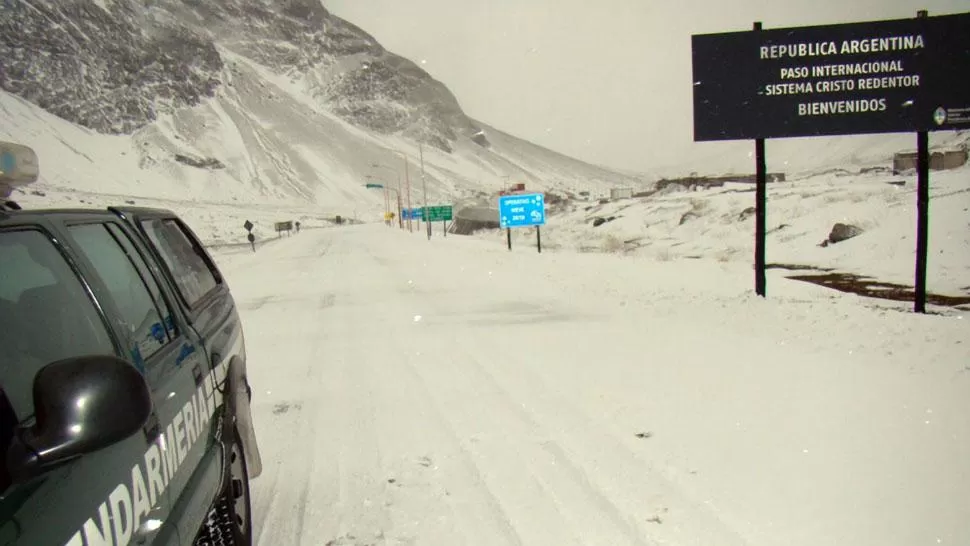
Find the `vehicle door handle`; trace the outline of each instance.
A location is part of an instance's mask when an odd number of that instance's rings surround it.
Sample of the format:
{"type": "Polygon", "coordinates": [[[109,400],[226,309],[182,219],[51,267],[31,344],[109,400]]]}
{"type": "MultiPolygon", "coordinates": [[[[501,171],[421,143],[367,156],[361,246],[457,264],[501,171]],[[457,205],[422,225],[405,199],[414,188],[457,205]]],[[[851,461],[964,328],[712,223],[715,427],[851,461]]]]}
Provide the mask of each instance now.
{"type": "Polygon", "coordinates": [[[200,364],[196,363],[193,367],[193,375],[195,380],[195,384],[197,387],[202,385],[204,378],[202,370],[200,364]]]}
{"type": "Polygon", "coordinates": [[[144,428],[147,441],[150,443],[154,442],[160,435],[160,426],[158,417],[155,411],[152,411],[149,416],[144,428]]]}

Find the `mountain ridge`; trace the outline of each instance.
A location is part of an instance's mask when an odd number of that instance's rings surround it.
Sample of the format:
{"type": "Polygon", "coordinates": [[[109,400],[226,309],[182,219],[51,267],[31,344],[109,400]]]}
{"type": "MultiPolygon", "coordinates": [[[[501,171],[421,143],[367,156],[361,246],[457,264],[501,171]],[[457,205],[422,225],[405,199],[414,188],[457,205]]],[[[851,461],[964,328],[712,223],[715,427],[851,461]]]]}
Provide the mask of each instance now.
{"type": "MultiPolygon", "coordinates": [[[[536,190],[584,185],[599,188],[642,183],[642,178],[589,164],[512,136],[467,116],[450,90],[415,63],[389,51],[359,27],[331,14],[316,0],[189,0],[102,0],[65,4],[51,0],[34,0],[30,3],[4,3],[0,27],[0,88],[34,106],[97,134],[131,139],[124,162],[134,158],[140,179],[164,179],[166,196],[171,190],[203,195],[217,187],[238,199],[295,199],[304,201],[365,200],[372,206],[382,206],[383,198],[361,190],[367,177],[374,177],[374,165],[399,165],[402,153],[415,169],[424,155],[429,191],[441,199],[492,192],[511,182],[525,182],[536,190]],[[496,147],[490,138],[498,138],[504,144],[496,147]]],[[[24,124],[37,116],[25,113],[23,119],[12,119],[4,131],[12,141],[31,133],[24,124]]],[[[61,155],[65,146],[35,140],[42,158],[61,155]]],[[[129,144],[114,140],[108,148],[125,149],[129,144]]]]}

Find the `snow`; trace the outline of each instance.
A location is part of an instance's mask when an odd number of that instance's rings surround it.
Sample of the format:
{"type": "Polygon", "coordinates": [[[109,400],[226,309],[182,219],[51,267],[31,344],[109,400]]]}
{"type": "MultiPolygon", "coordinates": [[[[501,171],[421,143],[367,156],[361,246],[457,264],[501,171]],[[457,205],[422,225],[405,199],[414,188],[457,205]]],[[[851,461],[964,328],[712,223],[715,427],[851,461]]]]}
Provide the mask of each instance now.
{"type": "Polygon", "coordinates": [[[958,544],[970,534],[970,396],[970,315],[951,309],[920,317],[903,306],[840,294],[771,275],[772,296],[765,300],[750,295],[750,268],[712,260],[658,262],[653,258],[505,249],[494,242],[454,236],[432,238],[375,225],[308,231],[267,244],[255,252],[223,249],[216,254],[236,297],[246,330],[257,434],[264,453],[265,474],[252,484],[257,544],[599,544],[756,545],[879,544],[958,544]]]}
{"type": "MultiPolygon", "coordinates": [[[[12,94],[0,90],[0,138],[35,148],[42,160],[42,174],[37,186],[41,190],[131,195],[144,199],[193,199],[234,203],[258,203],[285,208],[311,206],[328,215],[350,215],[352,207],[379,219],[385,203],[381,192],[364,189],[367,175],[388,173],[375,171],[374,164],[392,166],[403,179],[411,181],[413,195],[418,194],[420,147],[396,135],[377,135],[351,125],[326,110],[326,105],[313,98],[322,83],[287,78],[223,48],[219,51],[227,61],[215,99],[165,115],[132,135],[106,136],[75,126],[12,94]],[[174,158],[179,154],[220,161],[225,168],[207,169],[185,165],[174,158]],[[401,153],[406,154],[410,171],[405,178],[401,153]]],[[[466,139],[457,143],[453,155],[424,147],[427,190],[431,201],[448,202],[460,194],[501,188],[509,183],[507,175],[538,189],[584,184],[601,191],[615,184],[643,183],[637,178],[588,165],[491,129],[487,130],[493,145],[488,151],[466,139]]]]}
{"type": "MultiPolygon", "coordinates": [[[[834,269],[838,271],[871,276],[881,281],[912,285],[915,267],[916,185],[915,174],[897,175],[887,172],[857,170],[811,176],[768,185],[767,210],[767,258],[770,263],[834,269]],[[867,231],[858,237],[825,248],[819,246],[836,223],[854,224],[867,231]]],[[[623,199],[600,204],[597,200],[573,201],[565,211],[550,216],[541,233],[544,249],[616,252],[665,260],[701,257],[734,263],[751,264],[754,250],[754,184],[728,184],[724,187],[692,191],[670,191],[643,198],[623,199]],[[593,229],[591,219],[613,217],[617,218],[593,229]]],[[[970,166],[950,171],[934,171],[930,173],[929,290],[942,293],[967,294],[970,281],[970,166]]],[[[535,245],[534,229],[514,231],[514,246],[535,245]]],[[[491,240],[504,239],[505,232],[482,232],[477,237],[491,240]]]]}
{"type": "MultiPolygon", "coordinates": [[[[911,303],[874,300],[791,280],[785,270],[768,271],[768,299],[752,296],[753,188],[745,183],[698,191],[667,190],[648,197],[599,202],[612,186],[636,187],[636,178],[610,175],[482,125],[493,149],[460,140],[453,155],[353,128],[307,98],[319,81],[286,79],[226,51],[228,63],[217,98],[166,117],[130,136],[102,136],[74,126],[0,90],[0,139],[31,145],[40,155],[41,180],[12,197],[26,207],[134,205],[169,208],[181,215],[214,252],[232,287],[245,326],[256,425],[266,471],[252,486],[257,544],[679,545],[962,544],[970,532],[970,310],[930,305],[928,316],[910,313],[911,303]],[[387,178],[407,160],[414,204],[423,203],[419,166],[422,152],[432,205],[517,183],[558,193],[591,191],[594,199],[552,206],[539,255],[533,229],[515,230],[512,253],[505,249],[505,233],[494,229],[468,237],[408,233],[382,226],[383,194],[362,188],[368,174],[387,178]],[[220,160],[224,169],[197,169],[172,160],[176,153],[220,160]],[[300,220],[301,233],[277,237],[273,222],[300,220]],[[255,223],[256,253],[245,242],[244,221],[255,223]],[[336,214],[369,224],[335,226],[336,214]],[[593,217],[616,218],[594,229],[593,217]]],[[[768,263],[839,270],[911,286],[914,271],[915,179],[884,170],[900,141],[891,139],[871,148],[834,144],[813,164],[768,187],[768,263]],[[836,221],[860,226],[864,234],[822,249],[819,245],[836,221]]],[[[970,167],[931,174],[929,289],[936,294],[967,295],[970,284],[970,167]]],[[[796,156],[797,141],[769,153],[781,165],[796,156]]],[[[940,144],[967,140],[967,133],[933,138],[940,144]]]]}

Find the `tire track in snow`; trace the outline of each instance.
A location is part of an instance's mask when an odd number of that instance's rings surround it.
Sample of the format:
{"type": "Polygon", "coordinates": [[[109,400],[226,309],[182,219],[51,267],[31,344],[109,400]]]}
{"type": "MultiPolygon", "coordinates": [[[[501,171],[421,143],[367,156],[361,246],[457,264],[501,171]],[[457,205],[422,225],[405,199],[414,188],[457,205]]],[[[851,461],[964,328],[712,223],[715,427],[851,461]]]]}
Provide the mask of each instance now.
{"type": "MultiPolygon", "coordinates": [[[[385,502],[387,492],[385,479],[386,471],[382,462],[383,453],[375,418],[374,391],[372,386],[371,359],[361,354],[361,348],[346,348],[338,351],[335,357],[342,360],[342,373],[343,381],[337,391],[332,409],[340,412],[340,424],[335,438],[327,438],[322,441],[329,444],[323,453],[332,453],[331,446],[337,445],[338,475],[340,486],[339,512],[343,515],[338,523],[337,537],[356,537],[371,545],[376,540],[383,542],[384,533],[390,529],[390,519],[385,502]]],[[[349,320],[345,324],[360,324],[349,320]]]]}
{"type": "MultiPolygon", "coordinates": [[[[548,519],[566,527],[595,513],[596,522],[584,522],[573,530],[574,536],[584,537],[590,529],[598,529],[600,537],[593,537],[586,542],[613,536],[616,544],[647,542],[673,536],[674,543],[714,544],[744,544],[737,532],[726,525],[712,505],[694,499],[634,451],[634,447],[619,440],[624,435],[614,433],[550,388],[551,383],[533,370],[534,364],[510,351],[497,349],[509,341],[500,321],[493,327],[465,329],[453,319],[445,329],[424,336],[444,335],[452,338],[435,351],[438,356],[447,355],[447,364],[430,366],[425,363],[417,367],[452,430],[480,427],[496,431],[504,423],[510,437],[522,439],[518,442],[506,442],[505,449],[515,453],[510,459],[524,464],[526,487],[509,484],[508,476],[519,475],[508,469],[495,470],[496,450],[473,442],[465,443],[500,505],[519,502],[524,496],[541,495],[555,503],[556,514],[551,507],[541,507],[548,519]],[[476,389],[499,403],[480,405],[481,414],[492,410],[493,418],[475,414],[466,406],[478,402],[476,389]],[[672,511],[664,515],[666,526],[646,521],[668,505],[672,511]],[[448,389],[467,394],[468,401],[446,393],[448,389]],[[604,463],[618,468],[601,468],[604,463]],[[702,529],[688,529],[696,523],[702,529]],[[583,434],[570,436],[570,430],[583,434]],[[520,402],[529,400],[530,408],[520,402]]],[[[397,285],[404,279],[412,279],[415,309],[430,317],[460,317],[464,312],[455,312],[457,301],[439,295],[444,287],[456,284],[435,279],[436,271],[448,271],[432,252],[422,256],[423,266],[412,259],[422,250],[394,247],[383,258],[388,267],[393,267],[397,285]]],[[[512,519],[525,543],[530,543],[533,531],[540,542],[556,534],[552,531],[542,532],[512,519]]],[[[496,307],[486,291],[479,299],[469,294],[467,301],[459,300],[462,309],[496,307]]],[[[553,334],[553,339],[568,337],[568,328],[556,329],[564,334],[553,334]]],[[[536,294],[521,294],[527,307],[536,294]]],[[[569,352],[552,353],[570,363],[569,352]]],[[[521,511],[514,509],[507,511],[515,518],[521,511]]],[[[516,330],[511,339],[523,337],[516,330]]],[[[572,538],[561,537],[559,542],[566,543],[572,538]]]]}
{"type": "MultiPolygon", "coordinates": [[[[696,544],[723,543],[738,545],[746,544],[738,532],[728,525],[709,501],[699,502],[633,451],[633,447],[619,441],[622,435],[603,433],[611,430],[596,423],[563,396],[555,394],[522,356],[515,351],[500,350],[510,341],[509,335],[499,336],[502,326],[468,329],[451,322],[448,333],[461,332],[451,345],[461,348],[461,354],[451,356],[480,373],[482,385],[492,385],[491,394],[505,398],[504,406],[531,429],[549,434],[550,440],[540,444],[546,454],[530,457],[530,462],[545,459],[560,469],[560,474],[567,477],[562,488],[573,492],[573,497],[597,511],[629,540],[642,542],[668,535],[679,523],[663,527],[647,521],[670,507],[676,511],[663,515],[677,518],[675,522],[702,523],[704,528],[674,537],[678,542],[689,537],[699,537],[696,544]],[[620,464],[618,468],[603,472],[598,466],[603,461],[620,464]],[[581,430],[583,436],[569,436],[567,430],[581,430]],[[529,400],[531,408],[518,401],[529,400]]],[[[430,316],[457,317],[464,313],[455,313],[455,301],[429,298],[424,304],[430,316]]],[[[468,301],[461,309],[476,308],[479,303],[468,301]]],[[[523,337],[517,326],[511,339],[523,337]]],[[[561,329],[564,333],[555,337],[570,336],[567,329],[561,329]]],[[[483,308],[495,308],[494,300],[483,308]]],[[[561,355],[570,364],[568,353],[561,355]]],[[[547,475],[541,467],[539,477],[547,475]]],[[[528,307],[529,301],[520,302],[528,307]]]]}
{"type": "MultiPolygon", "coordinates": [[[[311,497],[311,491],[315,482],[311,478],[316,475],[317,457],[311,456],[303,461],[300,474],[307,477],[302,480],[295,480],[300,484],[297,496],[297,502],[295,508],[296,515],[295,534],[296,540],[292,543],[297,544],[303,543],[303,539],[306,519],[311,506],[308,501],[311,497]]],[[[305,441],[306,444],[314,445],[317,435],[317,428],[314,418],[313,411],[316,407],[316,403],[307,400],[305,412],[301,411],[301,434],[293,440],[298,441],[305,441]]],[[[309,362],[306,384],[310,389],[319,382],[313,366],[309,362]]],[[[319,351],[315,350],[311,354],[311,359],[319,351]]],[[[317,348],[319,344],[314,344],[317,348]]]]}
{"type": "MultiPolygon", "coordinates": [[[[728,544],[741,546],[747,543],[740,534],[722,519],[717,509],[710,502],[699,502],[625,444],[608,423],[596,423],[564,396],[556,394],[544,379],[532,369],[531,364],[520,357],[513,355],[504,362],[500,359],[490,361],[491,368],[487,368],[476,358],[476,367],[494,383],[497,390],[505,393],[509,400],[514,400],[513,390],[532,403],[532,411],[522,404],[521,411],[529,421],[546,430],[561,431],[557,440],[543,443],[543,447],[568,468],[574,479],[588,490],[602,510],[623,525],[636,527],[635,516],[623,517],[626,511],[602,491],[608,489],[633,489],[632,483],[636,482],[641,486],[640,496],[658,497],[676,511],[669,516],[682,515],[694,521],[701,520],[704,526],[692,530],[691,535],[698,537],[696,544],[728,544]],[[638,468],[642,471],[632,480],[620,480],[616,472],[610,486],[604,486],[585,472],[578,459],[586,459],[594,464],[603,457],[627,470],[629,478],[638,468]],[[579,442],[564,432],[571,429],[584,431],[583,437],[579,442]],[[499,378],[515,377],[517,382],[499,378]],[[522,386],[517,389],[508,387],[517,384],[522,386]]],[[[488,340],[477,336],[465,336],[461,346],[480,355],[490,353],[488,340]]],[[[680,545],[687,537],[679,536],[675,538],[680,545]]],[[[653,535],[667,534],[662,529],[653,535]]],[[[646,514],[639,520],[644,522],[646,514]]]]}
{"type": "MultiPolygon", "coordinates": [[[[313,475],[314,458],[294,456],[294,450],[284,449],[282,458],[277,459],[273,479],[266,485],[261,478],[254,481],[251,487],[270,497],[265,507],[253,505],[254,513],[260,514],[256,544],[269,544],[280,543],[299,544],[310,484],[307,480],[293,480],[292,476],[313,475]],[[295,512],[296,518],[295,523],[290,523],[295,512]]],[[[312,443],[316,432],[311,417],[314,405],[304,390],[298,400],[290,400],[273,406],[275,412],[267,417],[266,405],[259,405],[264,429],[267,422],[272,424],[270,429],[256,431],[261,437],[260,442],[262,451],[276,451],[279,445],[291,445],[295,442],[312,443]],[[287,410],[277,414],[277,409],[287,403],[287,410]]],[[[313,372],[309,356],[291,355],[290,365],[300,363],[306,366],[303,384],[308,387],[314,383],[313,372]]],[[[305,337],[310,329],[305,321],[301,337],[305,337]]]]}
{"type": "MultiPolygon", "coordinates": [[[[466,444],[481,477],[507,520],[524,543],[587,544],[597,543],[607,545],[628,544],[642,546],[650,543],[631,522],[624,520],[619,511],[605,496],[577,473],[574,465],[560,461],[562,449],[550,449],[536,441],[545,431],[488,373],[479,360],[479,354],[472,354],[463,335],[456,341],[449,335],[449,343],[425,352],[437,355],[419,367],[411,365],[444,421],[458,438],[458,430],[482,429],[496,437],[510,437],[514,440],[472,441],[466,444]],[[597,514],[597,521],[590,525],[589,514],[597,514]],[[509,511],[506,506],[515,506],[517,510],[509,511]],[[528,518],[521,517],[527,510],[528,518]]],[[[441,302],[428,293],[414,302],[431,314],[438,310],[441,302]]],[[[425,338],[442,339],[439,332],[425,330],[425,338]]]]}
{"type": "Polygon", "coordinates": [[[548,495],[556,500],[564,526],[572,528],[577,537],[585,537],[581,544],[589,544],[590,515],[595,511],[588,509],[593,508],[603,516],[606,521],[598,522],[600,538],[610,535],[611,526],[616,533],[603,544],[626,544],[645,546],[654,544],[630,521],[623,517],[621,510],[597,487],[592,484],[588,478],[551,435],[548,428],[541,425],[523,403],[516,400],[504,386],[500,384],[479,359],[482,353],[473,349],[479,342],[466,335],[461,338],[462,355],[480,379],[478,383],[503,402],[503,407],[528,430],[542,435],[534,437],[535,443],[531,449],[521,446],[523,452],[532,451],[525,464],[548,495]],[[538,466],[539,461],[545,461],[546,465],[538,466]],[[549,437],[542,441],[541,436],[549,437]]]}
{"type": "Polygon", "coordinates": [[[307,396],[313,400],[313,411],[307,414],[318,437],[311,446],[293,446],[291,456],[311,459],[314,463],[308,474],[296,474],[294,479],[311,483],[302,514],[298,514],[299,544],[318,546],[324,544],[344,545],[409,544],[408,539],[397,540],[393,514],[393,494],[386,478],[392,474],[385,460],[395,458],[388,455],[382,434],[388,431],[383,415],[397,413],[401,408],[388,408],[383,391],[387,384],[399,385],[388,366],[407,348],[406,339],[393,335],[395,325],[382,322],[384,303],[375,309],[382,296],[369,286],[361,287],[361,277],[348,272],[368,270],[378,277],[369,279],[382,292],[388,284],[380,277],[393,277],[390,270],[383,276],[370,255],[346,240],[335,239],[328,252],[338,265],[310,258],[302,269],[309,272],[314,286],[327,293],[315,297],[315,313],[306,315],[315,328],[308,334],[320,341],[308,359],[315,376],[307,396]],[[392,335],[381,343],[368,342],[361,337],[362,332],[389,329],[392,335]]]}
{"type": "MultiPolygon", "coordinates": [[[[330,490],[327,474],[318,472],[319,460],[315,453],[320,432],[319,417],[322,408],[317,394],[332,372],[321,358],[328,339],[320,334],[322,307],[324,314],[333,302],[333,294],[320,290],[328,284],[327,271],[307,290],[306,268],[279,269],[272,257],[263,256],[253,267],[243,293],[267,294],[266,299],[283,298],[286,303],[241,311],[246,330],[249,353],[249,371],[254,389],[256,429],[264,459],[272,458],[273,465],[265,464],[265,474],[252,482],[255,544],[273,545],[284,544],[297,545],[304,541],[306,525],[317,518],[315,498],[320,497],[319,489],[330,490]],[[265,283],[266,278],[272,278],[275,282],[265,283]]],[[[290,248],[291,240],[284,240],[271,254],[299,255],[298,249],[290,248]]]]}
{"type": "MultiPolygon", "coordinates": [[[[381,305],[381,311],[390,321],[385,330],[387,336],[380,345],[383,349],[381,366],[372,367],[376,398],[385,401],[384,412],[379,419],[400,450],[394,457],[402,458],[398,486],[389,496],[397,503],[392,511],[401,521],[394,534],[398,544],[496,544],[522,546],[522,541],[510,523],[509,516],[482,475],[465,443],[446,417],[444,411],[429,390],[418,369],[431,354],[446,355],[448,348],[438,336],[431,336],[410,320],[420,298],[409,284],[404,285],[399,273],[385,257],[374,257],[380,269],[386,271],[387,287],[401,285],[406,294],[398,305],[381,305]],[[425,453],[435,458],[419,462],[428,469],[415,477],[412,470],[418,453],[425,453]],[[411,536],[406,533],[413,525],[426,536],[411,536]],[[448,521],[429,522],[442,509],[448,514],[437,518],[448,521]],[[422,489],[416,479],[427,479],[427,489],[422,489]],[[420,355],[415,355],[415,347],[420,348],[420,355]],[[415,509],[426,511],[414,514],[415,509]]],[[[371,324],[379,330],[384,324],[371,324]]]]}
{"type": "MultiPolygon", "coordinates": [[[[501,544],[511,546],[523,546],[522,538],[515,529],[509,513],[505,509],[491,486],[487,482],[466,443],[462,441],[454,426],[445,415],[428,385],[412,362],[405,362],[404,369],[410,376],[413,383],[420,389],[436,424],[449,438],[461,458],[459,464],[469,477],[475,481],[470,485],[478,486],[478,492],[483,497],[484,505],[487,509],[486,517],[491,520],[492,526],[504,539],[501,544]]],[[[458,519],[469,519],[466,515],[464,518],[451,501],[448,501],[450,512],[458,519]]],[[[465,535],[472,540],[465,540],[466,544],[477,544],[480,537],[465,535]]]]}
{"type": "Polygon", "coordinates": [[[358,249],[348,248],[347,241],[332,236],[325,245],[328,254],[342,261],[339,269],[321,260],[322,254],[312,256],[313,264],[305,268],[314,272],[313,285],[323,292],[311,317],[315,331],[318,346],[312,356],[316,379],[311,395],[316,400],[316,410],[312,417],[317,437],[308,455],[314,462],[314,472],[306,478],[314,483],[301,520],[301,544],[316,546],[324,544],[374,544],[383,543],[383,536],[391,521],[384,500],[387,496],[382,459],[383,451],[376,426],[373,393],[373,367],[382,362],[374,355],[373,346],[357,344],[361,326],[368,321],[352,303],[341,306],[342,296],[356,290],[356,277],[346,275],[345,271],[372,266],[366,255],[361,255],[358,249]]]}
{"type": "MultiPolygon", "coordinates": [[[[602,475],[589,475],[591,451],[571,444],[563,431],[563,419],[549,416],[551,410],[587,417],[547,394],[548,386],[527,375],[528,380],[496,371],[504,366],[531,372],[527,362],[492,363],[482,359],[497,352],[488,337],[477,338],[478,330],[443,336],[441,330],[408,320],[419,311],[434,314],[437,291],[422,292],[404,284],[399,267],[402,260],[389,251],[382,262],[351,246],[354,240],[336,240],[327,262],[309,258],[298,272],[285,273],[274,292],[292,289],[312,300],[313,312],[294,301],[292,308],[270,314],[274,306],[261,308],[265,322],[284,324],[302,323],[297,342],[313,349],[301,350],[295,361],[279,368],[282,375],[303,368],[312,379],[302,378],[303,410],[299,427],[287,429],[298,438],[284,439],[283,458],[274,492],[272,514],[267,514],[260,537],[262,544],[404,544],[600,544],[612,546],[650,544],[639,527],[629,521],[632,509],[619,507],[602,485],[602,475]],[[440,467],[426,470],[414,467],[406,477],[427,480],[429,489],[404,481],[389,492],[385,477],[424,441],[440,467]],[[398,423],[394,411],[415,418],[410,439],[397,439],[397,453],[388,454],[380,436],[388,423],[398,423]],[[321,311],[322,291],[336,294],[333,307],[321,311]],[[360,335],[363,329],[382,336],[370,344],[360,335]],[[394,388],[418,391],[392,398],[387,394],[394,388]],[[318,434],[308,446],[299,440],[299,434],[318,434]],[[408,536],[411,525],[428,536],[408,536]],[[375,268],[363,280],[353,272],[375,268]],[[526,408],[518,401],[531,399],[537,408],[526,408]],[[520,387],[538,384],[535,394],[520,387]],[[434,540],[433,531],[450,540],[434,540]],[[440,513],[442,521],[425,521],[440,513]],[[427,356],[414,359],[416,349],[427,356]]],[[[641,461],[623,462],[623,467],[648,468],[641,461]]]]}

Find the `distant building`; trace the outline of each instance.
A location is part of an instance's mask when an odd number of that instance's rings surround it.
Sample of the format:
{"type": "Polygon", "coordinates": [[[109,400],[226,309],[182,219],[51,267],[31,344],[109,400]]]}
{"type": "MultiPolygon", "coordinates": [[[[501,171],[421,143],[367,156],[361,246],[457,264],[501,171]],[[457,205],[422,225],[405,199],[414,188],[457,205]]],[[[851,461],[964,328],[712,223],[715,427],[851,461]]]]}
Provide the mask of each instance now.
{"type": "MultiPolygon", "coordinates": [[[[930,170],[946,170],[959,168],[968,162],[968,150],[966,144],[954,147],[941,149],[930,152],[930,170]]],[[[893,173],[897,174],[917,168],[918,155],[916,151],[904,151],[895,154],[893,160],[893,173]]]]}
{"type": "MultiPolygon", "coordinates": [[[[661,190],[670,185],[677,185],[687,189],[698,189],[720,187],[727,183],[756,183],[756,175],[752,174],[741,175],[733,174],[732,175],[714,176],[691,176],[682,178],[670,179],[662,179],[657,182],[655,186],[657,190],[661,190]]],[[[785,173],[777,172],[773,173],[766,173],[766,182],[770,183],[775,182],[783,182],[787,179],[785,173]]]]}
{"type": "Polygon", "coordinates": [[[633,188],[610,188],[610,200],[628,199],[633,197],[633,188]]]}

